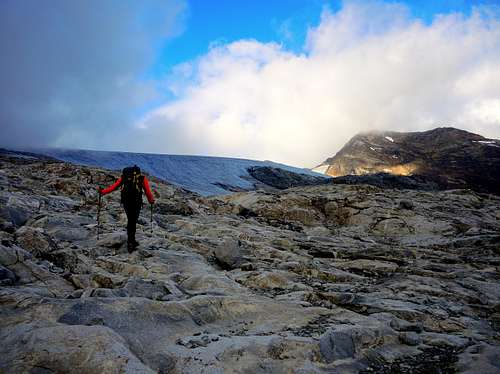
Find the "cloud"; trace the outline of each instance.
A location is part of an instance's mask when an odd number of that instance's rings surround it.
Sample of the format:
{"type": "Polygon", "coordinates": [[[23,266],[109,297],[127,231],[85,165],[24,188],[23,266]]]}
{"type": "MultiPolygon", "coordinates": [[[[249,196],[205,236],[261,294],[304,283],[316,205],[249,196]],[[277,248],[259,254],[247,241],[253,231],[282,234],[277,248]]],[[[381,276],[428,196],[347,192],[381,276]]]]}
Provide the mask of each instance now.
{"type": "Polygon", "coordinates": [[[290,53],[277,44],[246,40],[215,46],[205,56],[182,65],[168,81],[177,98],[150,112],[140,121],[136,134],[137,144],[156,152],[232,156],[272,160],[290,164],[311,167],[331,156],[351,137],[360,131],[375,130],[418,131],[445,125],[451,125],[492,137],[500,138],[500,28],[498,14],[491,8],[476,8],[470,16],[451,14],[437,16],[430,25],[410,17],[408,9],[403,4],[349,1],[338,12],[324,11],[319,25],[309,30],[303,53],[290,53]]]}
{"type": "Polygon", "coordinates": [[[172,37],[182,31],[182,15],[186,5],[180,0],[161,0],[135,1],[129,0],[83,1],[52,0],[48,2],[33,0],[1,0],[0,5],[0,105],[0,124],[2,132],[0,143],[4,146],[59,146],[100,148],[116,146],[117,139],[131,131],[132,121],[138,110],[157,95],[154,82],[148,82],[141,77],[153,63],[158,45],[167,38],[172,37]]]}

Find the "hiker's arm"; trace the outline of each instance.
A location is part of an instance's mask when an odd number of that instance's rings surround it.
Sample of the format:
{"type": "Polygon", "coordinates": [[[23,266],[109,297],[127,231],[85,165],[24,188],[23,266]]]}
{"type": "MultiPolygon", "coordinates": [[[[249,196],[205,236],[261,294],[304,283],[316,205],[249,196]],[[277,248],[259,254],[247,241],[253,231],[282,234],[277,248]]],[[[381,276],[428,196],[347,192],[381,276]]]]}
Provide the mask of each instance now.
{"type": "Polygon", "coordinates": [[[113,185],[105,189],[101,190],[100,191],[101,195],[105,195],[117,189],[120,185],[122,181],[122,180],[121,176],[113,185]]]}
{"type": "Polygon", "coordinates": [[[149,183],[146,177],[144,175],[143,181],[143,185],[146,196],[150,204],[153,204],[154,202],[154,198],[152,192],[150,188],[149,183]]]}

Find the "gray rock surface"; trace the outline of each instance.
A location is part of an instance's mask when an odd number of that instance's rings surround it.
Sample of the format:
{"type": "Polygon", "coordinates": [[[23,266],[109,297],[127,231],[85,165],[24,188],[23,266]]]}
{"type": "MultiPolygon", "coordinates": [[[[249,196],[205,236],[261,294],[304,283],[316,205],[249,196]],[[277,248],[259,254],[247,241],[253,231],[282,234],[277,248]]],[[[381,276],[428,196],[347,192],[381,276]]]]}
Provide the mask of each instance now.
{"type": "Polygon", "coordinates": [[[293,188],[278,192],[260,191],[204,199],[151,177],[159,209],[154,212],[152,235],[149,224],[149,211],[143,211],[136,231],[141,249],[129,254],[124,245],[126,219],[117,193],[103,197],[101,240],[96,239],[96,187],[111,184],[118,175],[104,170],[74,166],[48,160],[16,159],[0,155],[0,199],[3,207],[26,212],[26,220],[15,220],[3,210],[0,216],[0,351],[0,372],[169,373],[438,373],[497,373],[500,348],[500,217],[500,198],[464,190],[429,192],[414,190],[385,190],[373,186],[331,184],[293,188]]]}

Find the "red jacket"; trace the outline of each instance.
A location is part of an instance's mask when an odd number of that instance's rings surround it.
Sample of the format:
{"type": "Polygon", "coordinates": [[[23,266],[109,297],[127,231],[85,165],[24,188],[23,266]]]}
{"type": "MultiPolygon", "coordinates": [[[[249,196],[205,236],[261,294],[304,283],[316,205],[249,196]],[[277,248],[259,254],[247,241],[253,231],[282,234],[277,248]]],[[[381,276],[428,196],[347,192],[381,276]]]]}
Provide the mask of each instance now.
{"type": "MultiPolygon", "coordinates": [[[[145,192],[147,198],[150,204],[154,204],[154,198],[152,193],[147,179],[146,176],[143,176],[143,188],[145,192]]],[[[105,195],[117,189],[120,185],[122,181],[122,180],[121,176],[114,184],[102,190],[100,190],[100,195],[105,195]]]]}

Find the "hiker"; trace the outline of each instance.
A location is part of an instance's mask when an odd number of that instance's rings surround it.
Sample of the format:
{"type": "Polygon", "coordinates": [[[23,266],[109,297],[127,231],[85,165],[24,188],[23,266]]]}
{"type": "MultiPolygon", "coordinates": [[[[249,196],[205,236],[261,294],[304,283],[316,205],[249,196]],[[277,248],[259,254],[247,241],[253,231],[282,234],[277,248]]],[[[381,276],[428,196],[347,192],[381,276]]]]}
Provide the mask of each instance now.
{"type": "Polygon", "coordinates": [[[136,225],[142,205],[142,192],[144,191],[148,200],[151,205],[154,204],[154,198],[147,179],[141,172],[140,168],[136,164],[132,167],[123,168],[122,175],[114,184],[107,188],[103,189],[99,188],[98,190],[101,195],[105,195],[121,187],[121,201],[128,219],[127,228],[127,249],[129,253],[133,252],[139,244],[135,239],[136,225]]]}

